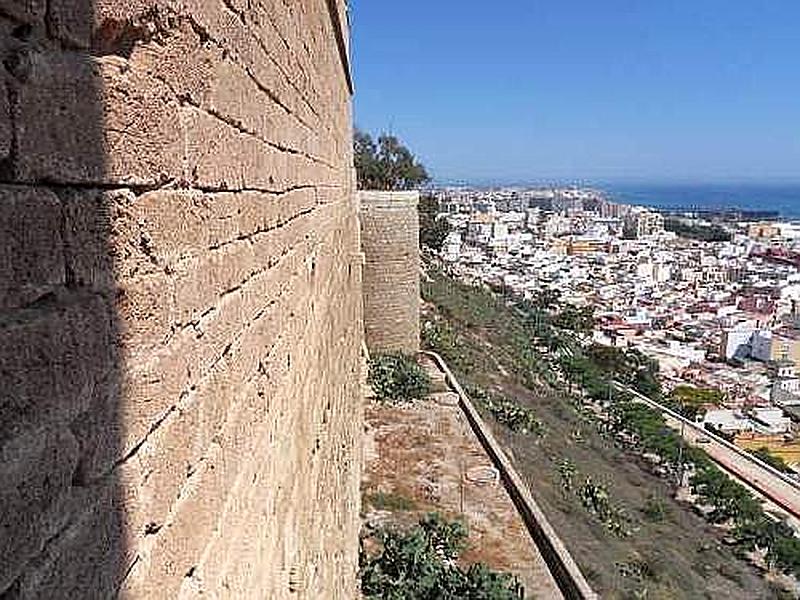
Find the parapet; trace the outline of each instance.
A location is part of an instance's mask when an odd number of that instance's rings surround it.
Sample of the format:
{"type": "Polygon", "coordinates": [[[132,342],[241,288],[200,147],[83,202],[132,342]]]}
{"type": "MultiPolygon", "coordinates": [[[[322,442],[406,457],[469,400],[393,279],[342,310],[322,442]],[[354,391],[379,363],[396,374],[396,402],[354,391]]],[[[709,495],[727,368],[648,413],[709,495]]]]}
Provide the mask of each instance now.
{"type": "Polygon", "coordinates": [[[359,196],[359,211],[361,227],[362,247],[365,257],[363,280],[365,336],[370,353],[397,352],[410,354],[418,352],[420,335],[419,317],[420,287],[419,220],[417,208],[419,200],[419,192],[413,191],[394,192],[374,191],[360,191],[359,196]]]}

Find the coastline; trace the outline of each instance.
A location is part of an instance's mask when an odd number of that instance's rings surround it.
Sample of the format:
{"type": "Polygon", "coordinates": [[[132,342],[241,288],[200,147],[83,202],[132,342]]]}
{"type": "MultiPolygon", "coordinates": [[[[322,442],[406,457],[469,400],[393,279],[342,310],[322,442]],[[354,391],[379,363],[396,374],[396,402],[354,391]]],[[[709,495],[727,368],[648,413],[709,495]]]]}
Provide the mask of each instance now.
{"type": "Polygon", "coordinates": [[[614,184],[600,186],[612,202],[631,205],[646,206],[662,210],[680,210],[706,212],[710,211],[719,212],[741,211],[748,212],[776,212],[782,220],[800,220],[800,184],[614,184]]]}

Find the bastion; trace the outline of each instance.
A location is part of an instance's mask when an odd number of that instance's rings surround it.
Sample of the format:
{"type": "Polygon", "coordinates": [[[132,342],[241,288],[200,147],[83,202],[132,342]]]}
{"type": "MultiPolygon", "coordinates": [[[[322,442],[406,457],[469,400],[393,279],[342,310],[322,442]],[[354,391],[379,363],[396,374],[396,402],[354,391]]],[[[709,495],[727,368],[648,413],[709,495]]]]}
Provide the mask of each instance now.
{"type": "Polygon", "coordinates": [[[419,350],[420,338],[419,311],[420,284],[419,225],[418,209],[419,191],[360,191],[359,196],[362,247],[365,255],[364,275],[364,317],[366,342],[371,354],[388,352],[412,354],[419,350]]]}

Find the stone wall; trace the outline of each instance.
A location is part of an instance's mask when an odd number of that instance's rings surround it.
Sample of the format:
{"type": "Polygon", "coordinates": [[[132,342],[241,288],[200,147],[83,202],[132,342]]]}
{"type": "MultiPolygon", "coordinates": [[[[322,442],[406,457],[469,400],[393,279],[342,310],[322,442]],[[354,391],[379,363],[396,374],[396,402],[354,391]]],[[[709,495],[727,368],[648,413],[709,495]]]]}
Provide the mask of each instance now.
{"type": "Polygon", "coordinates": [[[27,598],[175,598],[356,598],[361,423],[360,352],[363,336],[359,239],[352,171],[350,87],[347,68],[346,15],[343,0],[0,0],[0,341],[0,598],[27,598]]]}
{"type": "Polygon", "coordinates": [[[394,192],[360,191],[359,196],[359,214],[361,225],[362,245],[365,257],[364,276],[364,314],[366,342],[370,352],[391,352],[414,353],[419,350],[420,331],[419,326],[420,271],[419,240],[418,192],[394,192]]]}

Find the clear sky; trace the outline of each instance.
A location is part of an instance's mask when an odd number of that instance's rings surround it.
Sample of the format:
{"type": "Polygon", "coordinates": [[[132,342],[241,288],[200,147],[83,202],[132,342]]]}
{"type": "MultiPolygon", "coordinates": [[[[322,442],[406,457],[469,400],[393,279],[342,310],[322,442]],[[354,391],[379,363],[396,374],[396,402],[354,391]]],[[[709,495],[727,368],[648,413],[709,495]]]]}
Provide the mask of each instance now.
{"type": "Polygon", "coordinates": [[[422,159],[437,180],[516,182],[641,180],[657,182],[800,181],[800,0],[392,0],[351,0],[356,125],[372,132],[392,130],[422,159]]]}

